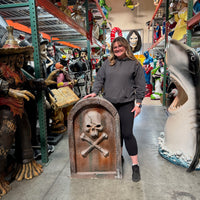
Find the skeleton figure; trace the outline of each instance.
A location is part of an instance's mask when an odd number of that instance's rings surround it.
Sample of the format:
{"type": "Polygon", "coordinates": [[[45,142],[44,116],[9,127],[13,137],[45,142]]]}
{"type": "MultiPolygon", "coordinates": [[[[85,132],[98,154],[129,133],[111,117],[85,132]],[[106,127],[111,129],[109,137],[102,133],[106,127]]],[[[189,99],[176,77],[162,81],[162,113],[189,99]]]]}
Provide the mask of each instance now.
{"type": "Polygon", "coordinates": [[[97,138],[99,136],[99,132],[103,130],[103,127],[101,123],[101,116],[98,112],[94,111],[90,111],[87,113],[86,114],[84,118],[84,131],[88,133],[89,133],[89,135],[93,138],[97,138]]]}

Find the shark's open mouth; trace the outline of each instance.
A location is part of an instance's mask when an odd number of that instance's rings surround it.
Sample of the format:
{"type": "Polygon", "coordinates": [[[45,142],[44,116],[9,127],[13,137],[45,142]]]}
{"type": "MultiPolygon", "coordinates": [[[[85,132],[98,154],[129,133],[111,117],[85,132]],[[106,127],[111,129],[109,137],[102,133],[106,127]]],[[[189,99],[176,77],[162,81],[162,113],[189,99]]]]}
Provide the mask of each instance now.
{"type": "Polygon", "coordinates": [[[180,108],[186,103],[188,99],[188,95],[187,94],[181,85],[174,79],[173,80],[173,81],[176,86],[177,91],[178,91],[173,100],[168,109],[168,112],[172,113],[173,112],[180,108]]]}
{"type": "Polygon", "coordinates": [[[196,169],[200,169],[199,159],[200,157],[200,127],[199,112],[200,108],[199,104],[200,100],[200,63],[199,56],[196,51],[192,48],[176,40],[171,39],[169,43],[167,48],[166,55],[166,62],[170,73],[170,77],[173,82],[175,86],[174,91],[168,91],[168,97],[170,101],[168,101],[168,110],[169,114],[165,125],[164,132],[159,139],[159,152],[161,155],[172,163],[186,167],[188,172],[190,172],[196,169]]]}

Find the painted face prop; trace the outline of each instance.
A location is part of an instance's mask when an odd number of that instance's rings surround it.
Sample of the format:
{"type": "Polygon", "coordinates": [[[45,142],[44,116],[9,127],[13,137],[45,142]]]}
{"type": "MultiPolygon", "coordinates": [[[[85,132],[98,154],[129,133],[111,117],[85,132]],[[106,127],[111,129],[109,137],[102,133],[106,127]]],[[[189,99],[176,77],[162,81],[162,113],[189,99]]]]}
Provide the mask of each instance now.
{"type": "Polygon", "coordinates": [[[129,39],[130,45],[132,49],[136,49],[134,48],[136,47],[138,42],[138,38],[135,32],[133,32],[129,39]]]}
{"type": "Polygon", "coordinates": [[[127,36],[127,40],[129,43],[131,47],[133,53],[134,53],[138,52],[141,48],[141,37],[139,33],[137,33],[139,32],[135,30],[131,30],[128,34],[127,36]]]}

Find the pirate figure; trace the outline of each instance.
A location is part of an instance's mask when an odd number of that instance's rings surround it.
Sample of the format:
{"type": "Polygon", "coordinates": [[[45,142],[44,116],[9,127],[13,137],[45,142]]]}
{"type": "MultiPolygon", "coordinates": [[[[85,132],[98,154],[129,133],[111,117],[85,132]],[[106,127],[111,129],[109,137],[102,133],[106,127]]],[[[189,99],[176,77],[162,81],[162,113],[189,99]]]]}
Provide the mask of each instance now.
{"type": "Polygon", "coordinates": [[[34,99],[35,97],[28,89],[37,91],[39,90],[46,89],[46,85],[50,84],[53,82],[48,80],[38,79],[28,80],[22,72],[21,70],[27,57],[33,53],[33,46],[19,47],[13,36],[13,27],[7,27],[8,31],[8,39],[5,44],[0,50],[0,198],[4,195],[11,189],[9,183],[5,179],[6,173],[8,168],[7,163],[7,155],[13,144],[15,141],[15,147],[14,164],[12,170],[12,174],[14,178],[18,181],[25,179],[31,179],[35,176],[41,175],[42,171],[42,166],[35,161],[33,157],[33,152],[31,142],[31,128],[26,111],[24,107],[24,103],[32,98],[34,99]]]}

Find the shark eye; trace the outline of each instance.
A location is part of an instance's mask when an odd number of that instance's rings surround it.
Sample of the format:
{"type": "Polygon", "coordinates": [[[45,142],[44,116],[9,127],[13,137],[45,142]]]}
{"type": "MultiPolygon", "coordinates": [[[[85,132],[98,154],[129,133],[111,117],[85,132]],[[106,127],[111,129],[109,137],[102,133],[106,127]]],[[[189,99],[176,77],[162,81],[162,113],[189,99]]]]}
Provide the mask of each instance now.
{"type": "Polygon", "coordinates": [[[194,52],[190,50],[187,50],[187,52],[189,60],[189,69],[192,74],[196,74],[199,73],[200,70],[199,61],[198,55],[194,52]]]}

